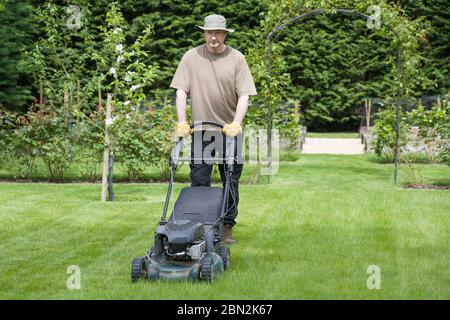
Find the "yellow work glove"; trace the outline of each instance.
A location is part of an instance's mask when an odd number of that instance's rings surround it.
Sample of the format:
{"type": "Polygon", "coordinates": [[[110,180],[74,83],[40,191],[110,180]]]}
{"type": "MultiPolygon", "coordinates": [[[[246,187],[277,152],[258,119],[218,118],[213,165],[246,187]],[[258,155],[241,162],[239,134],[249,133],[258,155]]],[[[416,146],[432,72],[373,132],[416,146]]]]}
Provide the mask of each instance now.
{"type": "Polygon", "coordinates": [[[230,137],[233,137],[241,133],[242,133],[242,128],[240,124],[236,122],[233,121],[231,124],[225,124],[223,127],[222,132],[226,135],[230,137]]]}
{"type": "Polygon", "coordinates": [[[187,123],[188,122],[180,122],[178,123],[177,123],[175,131],[177,137],[184,137],[188,136],[191,132],[191,128],[190,127],[187,123]]]}

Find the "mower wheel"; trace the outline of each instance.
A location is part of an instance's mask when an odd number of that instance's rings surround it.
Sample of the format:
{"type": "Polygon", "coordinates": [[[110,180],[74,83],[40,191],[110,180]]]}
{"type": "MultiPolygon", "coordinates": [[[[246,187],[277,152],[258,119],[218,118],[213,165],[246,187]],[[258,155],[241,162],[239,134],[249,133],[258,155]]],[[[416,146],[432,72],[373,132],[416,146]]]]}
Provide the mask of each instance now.
{"type": "Polygon", "coordinates": [[[147,273],[146,265],[145,262],[145,258],[141,257],[137,257],[133,260],[132,264],[131,273],[131,278],[132,282],[135,282],[141,278],[145,278],[147,273]]]}
{"type": "Polygon", "coordinates": [[[225,269],[226,271],[230,264],[230,250],[227,246],[221,245],[218,250],[218,253],[221,258],[222,258],[223,261],[224,271],[225,269]]]}
{"type": "Polygon", "coordinates": [[[201,279],[209,283],[212,282],[212,281],[214,277],[214,268],[213,259],[209,256],[207,256],[203,258],[201,262],[201,279]]]}

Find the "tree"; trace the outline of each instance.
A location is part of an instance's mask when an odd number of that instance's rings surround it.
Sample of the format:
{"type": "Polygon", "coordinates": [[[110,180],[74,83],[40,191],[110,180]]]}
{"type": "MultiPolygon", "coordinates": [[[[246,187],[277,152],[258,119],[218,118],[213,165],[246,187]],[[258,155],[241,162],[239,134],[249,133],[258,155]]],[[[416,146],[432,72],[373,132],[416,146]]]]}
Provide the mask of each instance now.
{"type": "MultiPolygon", "coordinates": [[[[292,77],[299,86],[303,86],[302,92],[290,92],[294,95],[303,96],[302,106],[306,101],[307,115],[307,125],[316,125],[345,124],[353,119],[350,110],[354,110],[357,106],[348,104],[348,100],[357,103],[356,99],[365,94],[377,93],[388,88],[384,93],[384,97],[405,97],[413,95],[429,82],[424,75],[419,72],[420,63],[423,58],[417,50],[424,35],[423,23],[420,19],[414,20],[406,16],[401,8],[392,3],[379,2],[382,23],[380,28],[371,29],[373,39],[368,32],[365,40],[359,40],[363,34],[355,38],[349,38],[358,35],[360,25],[349,23],[344,27],[335,19],[343,19],[342,15],[333,18],[336,9],[344,8],[358,12],[364,12],[373,4],[370,0],[362,1],[333,1],[306,0],[302,1],[281,0],[269,2],[269,9],[263,20],[263,38],[267,39],[269,34],[277,36],[277,46],[289,45],[285,53],[291,63],[285,63],[286,71],[299,72],[292,77]],[[289,36],[296,36],[296,27],[305,30],[297,39],[282,38],[281,33],[270,33],[276,30],[282,30],[283,23],[289,23],[294,17],[320,9],[320,20],[307,21],[303,20],[300,25],[293,23],[289,25],[289,36]],[[397,63],[397,54],[399,46],[402,63],[399,70],[397,63]],[[353,41],[361,41],[363,47],[354,44],[353,41]],[[291,57],[296,50],[301,57],[291,57]],[[367,48],[374,49],[374,53],[366,52],[367,48]],[[381,49],[379,43],[375,43],[374,39],[381,40],[381,49]],[[378,63],[380,58],[388,63],[378,63]],[[385,70],[389,70],[389,75],[384,76],[385,70]],[[396,85],[389,85],[393,79],[396,85]],[[322,18],[327,14],[331,18],[322,18]],[[361,65],[361,60],[368,62],[361,65]],[[311,22],[311,29],[307,26],[311,22]]],[[[260,45],[265,51],[253,60],[257,70],[268,58],[269,42],[260,45]]],[[[262,88],[275,81],[284,72],[278,72],[270,78],[261,78],[259,84],[262,88]]],[[[274,98],[272,93],[264,97],[267,103],[274,98]]],[[[275,111],[280,107],[273,105],[275,111]]],[[[290,96],[284,96],[286,101],[290,96]]]]}
{"type": "Polygon", "coordinates": [[[312,130],[354,130],[358,128],[359,120],[359,114],[358,109],[362,104],[365,98],[383,96],[391,89],[394,84],[388,61],[388,56],[396,56],[389,46],[389,39],[371,32],[367,27],[366,21],[353,17],[318,15],[311,18],[300,25],[295,25],[280,36],[278,41],[282,42],[283,49],[282,53],[286,58],[287,71],[292,76],[292,85],[288,91],[288,96],[293,99],[300,100],[308,127],[312,130]]]}
{"type": "Polygon", "coordinates": [[[31,89],[24,70],[19,63],[21,51],[31,43],[35,34],[32,22],[32,7],[29,1],[3,1],[0,2],[0,40],[0,66],[0,103],[12,110],[18,110],[24,105],[30,101],[31,93],[31,89]]]}
{"type": "Polygon", "coordinates": [[[422,69],[426,77],[435,81],[435,85],[426,87],[421,91],[419,96],[425,95],[448,94],[450,87],[450,80],[449,76],[450,64],[450,25],[448,21],[450,20],[450,13],[448,9],[449,4],[447,0],[403,0],[401,3],[407,14],[413,18],[423,18],[429,25],[425,39],[424,45],[418,49],[425,58],[423,62],[422,69]]]}

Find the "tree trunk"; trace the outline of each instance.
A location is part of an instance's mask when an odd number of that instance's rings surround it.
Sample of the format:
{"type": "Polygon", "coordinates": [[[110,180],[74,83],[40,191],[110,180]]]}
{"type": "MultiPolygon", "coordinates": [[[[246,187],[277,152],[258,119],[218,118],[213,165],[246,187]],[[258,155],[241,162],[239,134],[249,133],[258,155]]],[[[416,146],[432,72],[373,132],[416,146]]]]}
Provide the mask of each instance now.
{"type": "Polygon", "coordinates": [[[108,94],[107,98],[106,113],[105,135],[104,154],[102,181],[101,200],[102,202],[106,202],[106,197],[108,186],[109,159],[110,147],[110,132],[109,127],[111,118],[112,108],[111,106],[112,102],[112,94],[108,94]]]}

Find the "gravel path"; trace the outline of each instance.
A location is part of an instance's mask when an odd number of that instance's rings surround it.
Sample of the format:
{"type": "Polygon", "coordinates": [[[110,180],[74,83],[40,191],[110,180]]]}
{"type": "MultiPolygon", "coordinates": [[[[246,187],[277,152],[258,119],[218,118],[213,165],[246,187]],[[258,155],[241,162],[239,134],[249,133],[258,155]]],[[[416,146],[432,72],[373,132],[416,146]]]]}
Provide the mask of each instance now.
{"type": "Polygon", "coordinates": [[[347,155],[354,154],[364,154],[364,146],[361,142],[359,138],[354,139],[352,138],[306,138],[303,147],[302,153],[309,154],[343,154],[347,155]]]}

